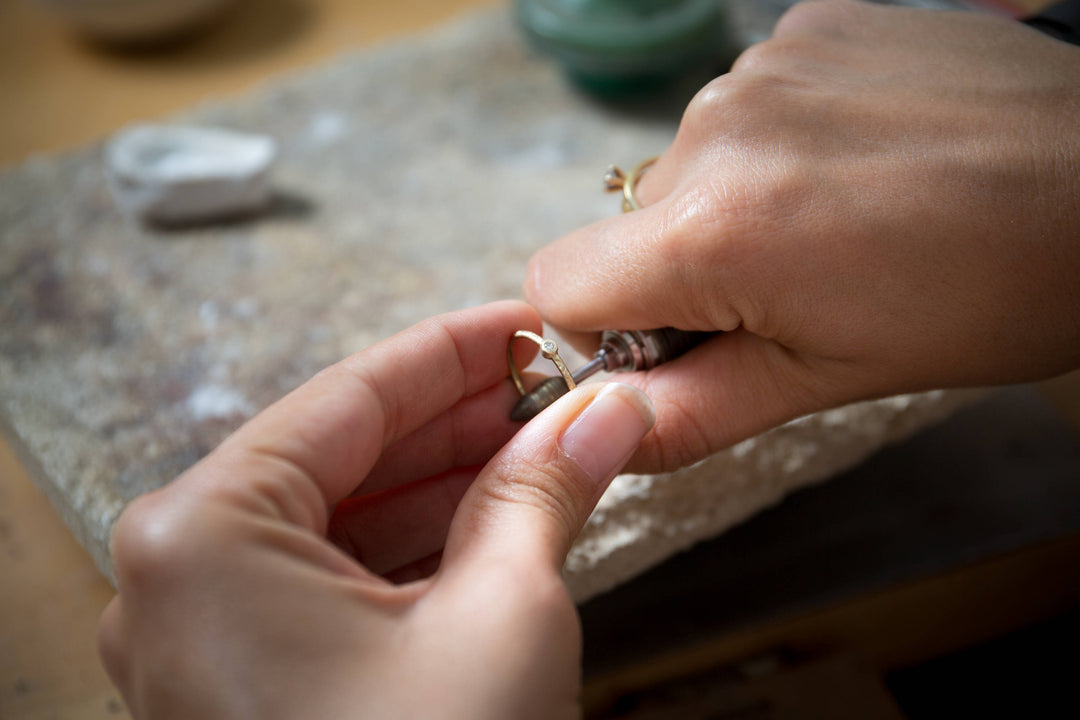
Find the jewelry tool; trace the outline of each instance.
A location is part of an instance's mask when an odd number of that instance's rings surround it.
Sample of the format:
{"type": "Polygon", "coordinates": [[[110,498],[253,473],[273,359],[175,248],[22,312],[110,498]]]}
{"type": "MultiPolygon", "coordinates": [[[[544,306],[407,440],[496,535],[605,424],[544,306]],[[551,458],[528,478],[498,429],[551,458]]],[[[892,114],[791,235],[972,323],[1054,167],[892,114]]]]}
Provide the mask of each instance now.
{"type": "MultiPolygon", "coordinates": [[[[571,373],[559,354],[557,342],[526,331],[518,331],[511,338],[506,352],[512,379],[521,396],[511,412],[510,418],[515,421],[529,420],[586,379],[602,371],[612,372],[649,370],[662,363],[675,359],[718,333],[684,331],[672,328],[623,331],[606,330],[602,333],[600,347],[589,362],[571,373]],[[538,345],[542,356],[553,361],[561,375],[547,378],[530,391],[526,391],[513,357],[513,343],[518,338],[528,339],[538,345]]],[[[613,165],[604,176],[605,188],[608,192],[623,192],[623,213],[642,208],[635,194],[636,183],[657,158],[651,158],[637,165],[628,175],[613,165]]]]}
{"type": "MultiPolygon", "coordinates": [[[[679,356],[716,334],[711,332],[689,332],[669,328],[641,331],[604,331],[600,348],[590,361],[571,374],[558,354],[557,344],[553,340],[536,337],[543,356],[554,361],[562,374],[547,378],[530,391],[525,391],[511,356],[509,361],[515,383],[521,395],[509,417],[516,422],[529,420],[586,379],[602,371],[610,372],[648,370],[679,356]]],[[[515,332],[515,338],[527,336],[515,332]]]]}

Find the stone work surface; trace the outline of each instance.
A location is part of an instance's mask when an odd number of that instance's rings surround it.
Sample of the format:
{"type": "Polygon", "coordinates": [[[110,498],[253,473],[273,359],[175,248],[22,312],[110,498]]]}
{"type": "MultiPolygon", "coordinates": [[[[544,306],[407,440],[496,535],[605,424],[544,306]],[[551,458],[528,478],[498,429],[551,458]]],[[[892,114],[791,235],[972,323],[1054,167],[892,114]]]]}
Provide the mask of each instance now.
{"type": "MultiPolygon", "coordinates": [[[[273,208],[262,217],[185,229],[149,229],[121,216],[106,192],[99,145],[61,157],[36,159],[0,174],[0,412],[9,436],[64,519],[105,572],[109,571],[107,541],[112,524],[128,500],[170,481],[250,416],[325,366],[431,314],[518,295],[525,264],[532,251],[568,230],[618,211],[618,200],[599,192],[601,173],[611,161],[631,164],[666,147],[675,133],[678,113],[660,109],[604,105],[574,92],[551,64],[529,53],[504,10],[470,16],[428,35],[342,57],[321,68],[276,81],[244,98],[195,110],[175,120],[272,135],[281,145],[273,208]]],[[[964,395],[931,394],[874,402],[812,416],[741,444],[693,468],[668,476],[619,478],[567,562],[568,578],[580,600],[614,585],[700,539],[716,534],[797,487],[826,477],[947,413],[964,395]]]]}

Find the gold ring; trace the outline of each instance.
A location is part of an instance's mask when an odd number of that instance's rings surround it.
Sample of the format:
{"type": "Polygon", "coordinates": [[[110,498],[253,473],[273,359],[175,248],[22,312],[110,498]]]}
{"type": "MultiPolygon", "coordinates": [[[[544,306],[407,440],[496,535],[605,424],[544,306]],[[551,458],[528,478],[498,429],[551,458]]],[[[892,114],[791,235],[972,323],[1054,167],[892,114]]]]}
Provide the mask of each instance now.
{"type": "Polygon", "coordinates": [[[622,209],[624,213],[643,208],[636,196],[636,185],[647,169],[657,161],[658,155],[643,161],[633,168],[629,174],[625,174],[621,169],[614,165],[610,166],[604,176],[605,190],[609,192],[622,192],[623,196],[622,209]]]}
{"type": "Polygon", "coordinates": [[[571,391],[576,385],[571,372],[559,354],[557,343],[553,340],[543,338],[529,331],[519,330],[511,337],[507,347],[507,358],[513,382],[520,395],[524,396],[526,391],[513,357],[513,344],[516,339],[523,338],[531,341],[537,344],[543,357],[553,361],[571,391]]]}

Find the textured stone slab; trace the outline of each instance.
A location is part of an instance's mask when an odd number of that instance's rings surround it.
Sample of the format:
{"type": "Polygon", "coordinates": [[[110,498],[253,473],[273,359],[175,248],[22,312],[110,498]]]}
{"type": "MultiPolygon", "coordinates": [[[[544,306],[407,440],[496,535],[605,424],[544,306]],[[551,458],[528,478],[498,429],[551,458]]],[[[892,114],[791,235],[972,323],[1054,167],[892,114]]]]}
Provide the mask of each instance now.
{"type": "MultiPolygon", "coordinates": [[[[108,531],[127,501],[174,478],[247,418],[323,367],[431,314],[518,294],[525,262],[536,247],[579,225],[618,212],[617,201],[600,193],[600,175],[609,162],[631,163],[665,148],[675,133],[678,114],[665,107],[605,108],[568,87],[555,67],[529,53],[503,10],[468,17],[435,33],[341,58],[327,66],[276,82],[247,97],[204,108],[177,120],[271,135],[281,144],[274,203],[269,214],[247,221],[174,231],[148,230],[125,219],[108,198],[98,146],[58,158],[39,158],[0,175],[0,408],[10,436],[66,522],[106,572],[108,531]]],[[[754,439],[679,474],[619,479],[574,550],[566,571],[580,599],[612,586],[699,539],[714,535],[800,485],[824,479],[882,446],[944,416],[964,396],[931,394],[870,403],[814,416],[754,439]]]]}
{"type": "Polygon", "coordinates": [[[701,540],[711,538],[776,502],[794,489],[821,481],[857,464],[882,446],[903,440],[919,429],[943,418],[974,396],[968,392],[936,392],[855,404],[805,417],[745,441],[694,466],[665,475],[625,475],[606,493],[570,556],[565,571],[576,597],[583,600],[610,588],[701,540]]]}
{"type": "Polygon", "coordinates": [[[1034,622],[1049,598],[1061,609],[1070,605],[1065,599],[1080,597],[1080,575],[1064,561],[1058,575],[1031,556],[1080,538],[1080,436],[1040,390],[1021,386],[986,395],[898,446],[883,449],[868,460],[818,486],[789,494],[782,503],[582,605],[586,677],[652,661],[672,653],[757,627],[763,629],[761,640],[786,621],[844,607],[875,605],[880,614],[871,635],[888,645],[902,636],[888,626],[905,613],[911,632],[909,650],[921,654],[933,650],[940,625],[928,620],[936,612],[987,632],[995,615],[1009,623],[1034,622]],[[935,602],[896,601],[915,587],[951,588],[935,602]],[[1007,585],[1001,563],[1021,566],[1029,584],[1007,585]],[[998,568],[992,572],[973,572],[973,566],[998,568]],[[910,623],[914,614],[930,624],[910,623]]]}

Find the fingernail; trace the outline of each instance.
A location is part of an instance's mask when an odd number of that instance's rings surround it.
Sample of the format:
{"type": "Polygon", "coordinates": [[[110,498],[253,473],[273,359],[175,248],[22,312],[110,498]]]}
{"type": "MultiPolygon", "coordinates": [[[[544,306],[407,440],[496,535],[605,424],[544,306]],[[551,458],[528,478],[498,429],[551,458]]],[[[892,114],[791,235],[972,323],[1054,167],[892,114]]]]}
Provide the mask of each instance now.
{"type": "Polygon", "coordinates": [[[653,405],[647,396],[635,387],[620,383],[610,383],[601,390],[560,436],[558,443],[562,451],[579,465],[595,483],[604,484],[612,479],[633,454],[641,440],[655,422],[653,405]]]}

